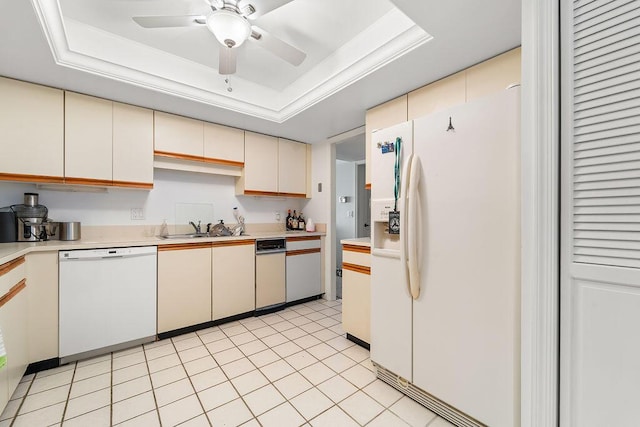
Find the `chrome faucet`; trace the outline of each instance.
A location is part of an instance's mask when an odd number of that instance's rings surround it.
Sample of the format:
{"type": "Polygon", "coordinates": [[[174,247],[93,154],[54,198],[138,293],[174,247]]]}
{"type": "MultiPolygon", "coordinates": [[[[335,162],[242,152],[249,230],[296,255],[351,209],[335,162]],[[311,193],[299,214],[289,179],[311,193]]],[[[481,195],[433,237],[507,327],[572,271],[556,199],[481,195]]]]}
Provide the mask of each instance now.
{"type": "Polygon", "coordinates": [[[196,233],[201,233],[201,220],[200,222],[199,220],[197,225],[192,221],[189,222],[189,223],[194,229],[196,233]]]}

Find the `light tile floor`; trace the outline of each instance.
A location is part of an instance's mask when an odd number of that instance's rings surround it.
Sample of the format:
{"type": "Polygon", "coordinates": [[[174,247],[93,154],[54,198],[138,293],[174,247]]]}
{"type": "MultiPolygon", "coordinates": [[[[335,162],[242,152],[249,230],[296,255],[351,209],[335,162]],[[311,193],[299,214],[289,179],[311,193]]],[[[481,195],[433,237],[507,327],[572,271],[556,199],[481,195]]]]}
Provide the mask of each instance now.
{"type": "Polygon", "coordinates": [[[376,378],[367,351],[345,339],[341,324],[341,302],[319,300],[292,307],[273,314],[246,319],[70,364],[24,377],[0,418],[0,427],[79,426],[183,426],[187,427],[210,426],[331,426],[384,426],[442,427],[453,426],[376,378]]]}

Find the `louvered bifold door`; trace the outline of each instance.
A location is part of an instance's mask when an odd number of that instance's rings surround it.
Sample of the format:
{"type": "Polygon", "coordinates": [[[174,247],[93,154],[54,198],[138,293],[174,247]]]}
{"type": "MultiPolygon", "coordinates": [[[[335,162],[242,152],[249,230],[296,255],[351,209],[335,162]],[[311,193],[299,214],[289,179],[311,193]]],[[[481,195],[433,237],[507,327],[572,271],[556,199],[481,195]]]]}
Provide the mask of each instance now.
{"type": "Polygon", "coordinates": [[[597,1],[562,1],[561,6],[562,175],[561,280],[561,426],[637,426],[640,419],[636,410],[640,395],[640,0],[597,1]]]}

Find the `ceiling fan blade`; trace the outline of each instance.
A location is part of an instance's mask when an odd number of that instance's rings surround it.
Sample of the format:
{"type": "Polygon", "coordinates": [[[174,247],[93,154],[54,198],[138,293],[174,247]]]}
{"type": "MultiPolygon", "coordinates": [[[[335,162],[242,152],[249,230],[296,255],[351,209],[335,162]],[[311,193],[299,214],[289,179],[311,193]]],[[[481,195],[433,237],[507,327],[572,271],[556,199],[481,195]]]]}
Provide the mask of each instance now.
{"type": "Polygon", "coordinates": [[[293,0],[239,0],[238,3],[238,7],[241,11],[245,11],[253,9],[253,12],[244,14],[248,19],[255,19],[272,11],[292,1],[293,0]]]}
{"type": "Polygon", "coordinates": [[[219,52],[219,74],[223,75],[227,75],[234,74],[236,70],[237,50],[235,49],[220,45],[219,52]]]}
{"type": "Polygon", "coordinates": [[[178,27],[185,27],[206,25],[206,16],[200,15],[188,15],[186,16],[140,16],[132,18],[137,24],[145,28],[155,28],[178,27]]]}
{"type": "Polygon", "coordinates": [[[254,26],[252,29],[251,39],[259,45],[270,52],[295,66],[299,66],[303,62],[306,57],[306,53],[259,28],[254,26]]]}

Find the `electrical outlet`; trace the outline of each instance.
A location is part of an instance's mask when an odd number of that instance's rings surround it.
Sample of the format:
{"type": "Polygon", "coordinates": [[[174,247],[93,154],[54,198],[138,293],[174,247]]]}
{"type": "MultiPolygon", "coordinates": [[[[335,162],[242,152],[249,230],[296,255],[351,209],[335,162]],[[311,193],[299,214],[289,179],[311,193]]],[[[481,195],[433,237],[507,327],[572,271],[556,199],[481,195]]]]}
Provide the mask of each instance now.
{"type": "Polygon", "coordinates": [[[144,209],[142,208],[131,208],[130,213],[131,211],[131,220],[143,220],[145,219],[144,214],[144,209]]]}
{"type": "Polygon", "coordinates": [[[275,215],[275,219],[278,223],[281,219],[281,217],[280,212],[277,212],[276,210],[275,215]]]}

